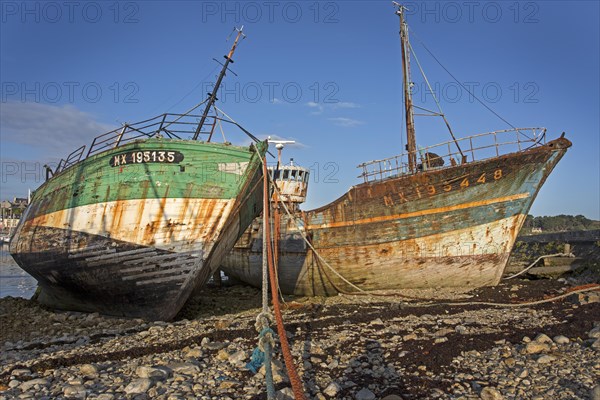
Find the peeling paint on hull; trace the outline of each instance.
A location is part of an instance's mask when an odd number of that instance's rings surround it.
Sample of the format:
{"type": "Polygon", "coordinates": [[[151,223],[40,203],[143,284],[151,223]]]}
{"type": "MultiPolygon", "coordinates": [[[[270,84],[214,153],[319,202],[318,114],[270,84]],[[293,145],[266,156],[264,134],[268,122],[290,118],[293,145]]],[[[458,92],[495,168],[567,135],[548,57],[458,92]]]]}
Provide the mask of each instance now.
{"type": "MultiPolygon", "coordinates": [[[[36,190],[11,242],[10,251],[19,265],[38,280],[40,287],[39,301],[52,307],[88,311],[96,311],[112,315],[168,320],[174,317],[195,289],[204,284],[244,230],[259,213],[262,198],[260,158],[253,149],[219,144],[174,140],[148,139],[107,151],[86,159],[48,181],[36,190]],[[145,164],[113,166],[111,162],[116,155],[129,151],[161,150],[174,149],[184,155],[185,164],[145,164]],[[219,163],[240,167],[224,171],[219,168],[219,163]]],[[[266,144],[259,144],[260,152],[266,151],[266,144]]]]}
{"type": "MultiPolygon", "coordinates": [[[[545,180],[572,143],[562,138],[536,148],[487,160],[354,186],[342,197],[319,209],[297,213],[296,217],[304,222],[307,235],[318,252],[336,271],[363,290],[390,290],[406,288],[465,287],[494,285],[499,282],[516,238],[534,199],[545,180]]],[[[278,274],[282,293],[302,295],[332,295],[342,291],[355,291],[318,260],[302,239],[297,226],[284,215],[281,219],[278,274]]],[[[242,236],[231,253],[223,261],[222,268],[228,275],[255,286],[260,286],[261,270],[262,231],[258,219],[242,236]]]]}

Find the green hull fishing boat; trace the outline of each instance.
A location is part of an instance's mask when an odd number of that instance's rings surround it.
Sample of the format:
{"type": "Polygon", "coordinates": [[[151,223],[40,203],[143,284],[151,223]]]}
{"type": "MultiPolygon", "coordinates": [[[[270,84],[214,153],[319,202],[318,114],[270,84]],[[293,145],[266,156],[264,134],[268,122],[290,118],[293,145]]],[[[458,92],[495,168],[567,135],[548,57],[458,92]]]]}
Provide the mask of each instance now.
{"type": "Polygon", "coordinates": [[[61,161],[55,170],[47,170],[47,181],[35,191],[11,241],[10,252],[21,267],[39,281],[37,298],[41,303],[58,308],[97,312],[111,315],[168,320],[176,315],[194,291],[206,282],[246,228],[259,213],[262,200],[261,161],[268,147],[267,142],[260,142],[234,121],[228,118],[214,105],[217,91],[242,33],[239,31],[213,92],[207,100],[184,114],[165,114],[134,124],[130,124],[95,138],[88,150],[83,146],[61,161]],[[227,125],[236,127],[255,140],[253,144],[244,147],[212,142],[213,133],[227,125]],[[206,106],[203,114],[192,114],[201,104],[206,106]]]}

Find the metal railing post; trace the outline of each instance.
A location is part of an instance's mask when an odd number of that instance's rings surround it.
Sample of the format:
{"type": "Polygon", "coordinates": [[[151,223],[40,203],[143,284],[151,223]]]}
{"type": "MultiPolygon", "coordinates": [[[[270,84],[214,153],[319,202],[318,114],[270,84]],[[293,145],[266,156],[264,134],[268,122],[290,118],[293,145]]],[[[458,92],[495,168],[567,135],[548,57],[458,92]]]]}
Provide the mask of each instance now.
{"type": "Polygon", "coordinates": [[[114,146],[114,148],[118,147],[120,145],[122,138],[125,133],[128,126],[129,125],[125,124],[124,125],[120,133],[117,138],[116,142],[114,146]]]}
{"type": "MultiPolygon", "coordinates": [[[[158,135],[162,131],[164,122],[165,122],[167,115],[167,113],[164,113],[161,122],[157,131],[156,132],[158,135]]],[[[170,138],[170,135],[169,136],[170,138]]]]}
{"type": "Polygon", "coordinates": [[[493,135],[494,137],[494,139],[496,151],[496,155],[499,156],[499,148],[497,140],[497,134],[495,131],[493,135]]]}
{"type": "Polygon", "coordinates": [[[91,144],[87,154],[86,157],[87,158],[89,157],[96,142],[97,137],[93,139],[92,144],[91,144]]]}

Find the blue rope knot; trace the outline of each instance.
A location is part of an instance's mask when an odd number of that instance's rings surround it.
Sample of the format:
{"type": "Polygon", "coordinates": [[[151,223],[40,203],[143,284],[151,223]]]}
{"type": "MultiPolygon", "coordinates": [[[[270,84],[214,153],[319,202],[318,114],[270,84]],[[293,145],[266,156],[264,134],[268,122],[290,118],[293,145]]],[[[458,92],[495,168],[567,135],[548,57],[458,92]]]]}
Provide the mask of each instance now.
{"type": "Polygon", "coordinates": [[[250,362],[246,363],[246,368],[255,374],[257,373],[265,362],[265,353],[268,352],[268,360],[270,363],[272,345],[271,347],[270,344],[273,343],[273,336],[275,333],[271,328],[267,327],[261,330],[258,337],[259,340],[258,345],[254,350],[252,354],[250,362]]]}

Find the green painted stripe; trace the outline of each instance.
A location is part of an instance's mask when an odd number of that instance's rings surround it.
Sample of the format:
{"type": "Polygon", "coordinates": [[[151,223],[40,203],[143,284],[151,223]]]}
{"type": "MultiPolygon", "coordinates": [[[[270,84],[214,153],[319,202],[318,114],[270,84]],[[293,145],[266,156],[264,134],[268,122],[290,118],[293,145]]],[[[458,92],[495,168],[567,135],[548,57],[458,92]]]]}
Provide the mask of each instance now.
{"type": "MultiPolygon", "coordinates": [[[[260,165],[260,158],[255,156],[255,151],[249,147],[241,147],[217,143],[153,138],[128,144],[93,156],[62,172],[45,183],[34,192],[29,218],[65,209],[102,202],[151,198],[192,198],[225,199],[235,198],[243,186],[245,180],[252,176],[260,165]],[[133,151],[179,151],[185,158],[178,164],[156,163],[129,164],[122,166],[111,166],[110,161],[116,155],[133,151]],[[243,175],[218,170],[218,163],[243,163],[251,162],[243,175]]],[[[257,143],[260,152],[263,156],[267,148],[267,143],[257,143]]]]}

